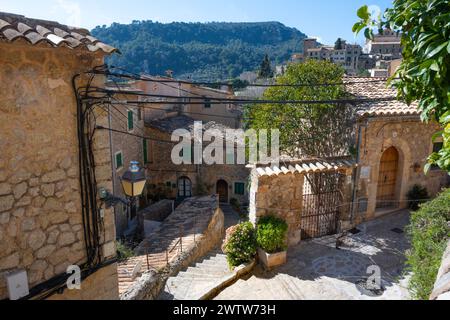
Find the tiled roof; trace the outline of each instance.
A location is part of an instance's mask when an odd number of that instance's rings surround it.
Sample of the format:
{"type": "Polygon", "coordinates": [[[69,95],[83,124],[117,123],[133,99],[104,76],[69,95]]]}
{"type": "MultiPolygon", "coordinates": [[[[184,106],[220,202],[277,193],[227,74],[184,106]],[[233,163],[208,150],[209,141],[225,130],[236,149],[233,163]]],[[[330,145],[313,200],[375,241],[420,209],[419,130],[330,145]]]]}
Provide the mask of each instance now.
{"type": "Polygon", "coordinates": [[[25,41],[34,46],[61,47],[72,49],[84,50],[90,52],[94,52],[101,51],[108,54],[119,51],[117,49],[102,42],[91,35],[88,30],[64,25],[51,21],[41,20],[28,18],[24,16],[4,12],[0,12],[0,42],[6,42],[13,43],[17,41],[25,41]]]}
{"type": "Polygon", "coordinates": [[[302,174],[317,173],[335,171],[356,167],[356,163],[352,159],[348,158],[331,158],[329,159],[318,159],[298,160],[294,160],[282,162],[279,166],[259,166],[255,169],[259,176],[271,176],[283,174],[293,174],[298,173],[302,174]]]}
{"type": "MultiPolygon", "coordinates": [[[[393,98],[397,97],[397,89],[388,86],[387,82],[387,78],[348,77],[347,76],[344,80],[346,91],[358,98],[393,98]]],[[[365,103],[357,107],[359,108],[358,115],[361,116],[397,116],[420,115],[417,102],[410,105],[400,101],[396,100],[394,101],[375,102],[365,103]]]]}
{"type": "MultiPolygon", "coordinates": [[[[194,122],[199,122],[202,120],[196,120],[190,117],[183,115],[178,115],[180,116],[171,117],[158,120],[146,121],[146,126],[157,129],[163,132],[171,134],[176,130],[180,129],[184,129],[192,133],[194,132],[194,122]]],[[[234,129],[225,125],[218,123],[214,121],[202,121],[203,127],[203,133],[208,130],[218,130],[223,134],[225,139],[227,139],[226,130],[234,130],[234,129]]]]}

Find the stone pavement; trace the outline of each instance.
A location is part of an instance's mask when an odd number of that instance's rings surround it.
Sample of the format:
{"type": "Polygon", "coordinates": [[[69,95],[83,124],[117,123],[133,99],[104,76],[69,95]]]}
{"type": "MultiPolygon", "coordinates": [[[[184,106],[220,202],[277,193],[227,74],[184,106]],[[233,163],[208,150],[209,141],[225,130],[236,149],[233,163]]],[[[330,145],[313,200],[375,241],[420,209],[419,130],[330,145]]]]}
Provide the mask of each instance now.
{"type": "Polygon", "coordinates": [[[372,299],[395,300],[406,300],[411,299],[407,290],[408,276],[404,275],[405,251],[410,247],[405,234],[401,232],[409,222],[409,212],[403,211],[374,221],[366,223],[357,228],[362,232],[343,238],[340,250],[336,249],[336,236],[322,238],[304,242],[297,246],[289,249],[287,264],[271,272],[266,272],[258,268],[254,271],[254,275],[247,280],[241,280],[218,295],[216,300],[363,300],[372,299]],[[381,270],[381,281],[383,292],[370,292],[362,286],[356,286],[360,283],[367,284],[367,278],[373,273],[367,273],[370,266],[378,266],[381,270]],[[400,230],[391,231],[396,228],[400,230]]]}

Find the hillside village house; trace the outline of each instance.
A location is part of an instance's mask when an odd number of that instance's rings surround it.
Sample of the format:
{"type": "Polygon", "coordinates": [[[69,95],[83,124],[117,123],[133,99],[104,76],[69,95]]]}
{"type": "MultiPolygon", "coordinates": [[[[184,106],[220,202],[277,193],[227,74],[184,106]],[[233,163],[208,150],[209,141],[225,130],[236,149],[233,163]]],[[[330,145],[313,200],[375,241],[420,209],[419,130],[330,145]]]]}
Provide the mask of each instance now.
{"type": "MultiPolygon", "coordinates": [[[[232,128],[240,128],[242,124],[242,112],[234,105],[229,103],[217,104],[208,103],[208,100],[204,101],[206,97],[224,99],[231,99],[235,97],[231,88],[227,86],[221,89],[215,89],[169,78],[147,76],[148,81],[137,81],[132,85],[147,94],[181,97],[187,97],[183,99],[178,100],[186,103],[182,104],[154,104],[144,109],[144,120],[152,120],[169,116],[171,112],[180,113],[195,119],[207,122],[214,121],[232,128]]],[[[149,98],[149,100],[154,100],[157,98],[149,98]]]]}
{"type": "MultiPolygon", "coordinates": [[[[420,121],[420,112],[415,104],[409,106],[401,101],[370,103],[359,107],[357,127],[358,137],[358,182],[354,201],[358,203],[354,221],[369,220],[397,209],[406,208],[408,205],[406,195],[415,184],[426,187],[429,193],[433,197],[450,182],[448,173],[435,167],[427,174],[424,173],[424,167],[430,154],[441,149],[443,144],[442,140],[433,141],[432,136],[440,130],[440,126],[436,122],[424,123],[420,121]]],[[[361,82],[360,84],[348,85],[347,90],[355,96],[361,98],[395,97],[397,92],[392,88],[388,88],[385,82],[366,82],[364,78],[349,78],[349,81],[361,82]]]]}
{"type": "MultiPolygon", "coordinates": [[[[87,30],[69,27],[55,22],[38,20],[6,13],[0,13],[0,115],[1,123],[0,134],[0,299],[8,299],[7,279],[11,280],[13,288],[17,284],[11,276],[20,271],[26,271],[26,281],[30,289],[30,298],[69,299],[118,299],[117,267],[114,259],[116,255],[114,218],[111,210],[105,209],[97,215],[99,233],[98,244],[94,247],[96,251],[95,264],[83,268],[83,279],[80,290],[64,290],[56,293],[52,284],[65,278],[68,265],[84,265],[88,260],[87,256],[80,186],[79,153],[77,134],[77,103],[72,82],[74,75],[81,74],[77,84],[84,87],[89,79],[85,72],[104,63],[104,57],[117,50],[92,37],[87,30]]],[[[107,131],[97,131],[93,142],[96,170],[97,186],[112,190],[111,171],[111,155],[107,131]]],[[[108,126],[107,113],[96,109],[97,124],[108,126]]],[[[104,79],[100,76],[94,84],[102,86],[104,79]]]]}
{"type": "MultiPolygon", "coordinates": [[[[144,136],[144,108],[135,104],[122,104],[111,104],[107,106],[108,110],[108,127],[112,128],[116,131],[108,132],[112,158],[112,175],[113,183],[112,194],[118,197],[125,198],[121,182],[121,178],[123,174],[128,168],[131,161],[139,161],[142,168],[146,162],[147,144],[140,136],[144,136]]],[[[133,224],[135,218],[127,205],[119,202],[114,207],[114,212],[117,238],[121,238],[126,235],[133,232],[133,224]]],[[[121,92],[113,95],[113,101],[138,100],[131,93],[139,93],[143,92],[127,84],[122,84],[118,87],[112,83],[107,83],[106,89],[115,92],[121,92]]],[[[137,205],[137,209],[147,206],[146,205],[145,197],[141,197],[137,205]]]]}
{"type": "MultiPolygon", "coordinates": [[[[323,159],[292,159],[280,162],[280,166],[272,167],[258,165],[252,168],[251,175],[250,206],[250,220],[256,223],[260,217],[274,213],[286,220],[289,225],[289,244],[294,245],[305,239],[323,236],[349,230],[361,223],[408,207],[407,193],[416,184],[426,187],[432,198],[450,183],[449,174],[435,167],[428,174],[424,174],[424,167],[430,154],[442,147],[442,142],[432,140],[432,136],[440,130],[437,123],[422,123],[417,105],[409,106],[399,101],[367,103],[356,106],[357,111],[355,131],[357,155],[356,159],[338,157],[323,159]]],[[[396,97],[396,90],[387,87],[385,78],[378,79],[349,77],[345,79],[347,91],[358,98],[371,98],[396,97]]]]}
{"type": "MultiPolygon", "coordinates": [[[[218,194],[221,203],[229,203],[233,198],[244,204],[248,204],[248,193],[247,189],[249,172],[245,165],[229,164],[200,165],[190,164],[175,165],[171,160],[172,149],[176,144],[170,143],[173,130],[184,129],[193,132],[194,119],[184,115],[180,115],[158,120],[146,121],[146,135],[154,140],[149,140],[148,156],[146,165],[148,181],[147,189],[149,197],[155,200],[165,198],[181,200],[194,196],[210,194],[218,194]]],[[[213,121],[203,123],[203,130],[216,129],[223,133],[230,128],[213,121]]],[[[226,143],[224,143],[224,162],[237,159],[237,151],[233,156],[225,151],[226,143]]],[[[190,152],[193,157],[192,149],[182,152],[190,152]]],[[[204,147],[210,143],[204,142],[204,147]]]]}

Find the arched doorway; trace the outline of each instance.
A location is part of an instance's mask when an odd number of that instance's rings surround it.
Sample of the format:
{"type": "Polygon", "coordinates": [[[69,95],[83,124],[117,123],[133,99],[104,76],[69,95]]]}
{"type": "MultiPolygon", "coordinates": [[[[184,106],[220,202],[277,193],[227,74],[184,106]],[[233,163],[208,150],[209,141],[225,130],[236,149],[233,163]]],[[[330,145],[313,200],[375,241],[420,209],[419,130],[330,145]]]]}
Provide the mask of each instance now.
{"type": "Polygon", "coordinates": [[[178,193],[177,197],[182,200],[188,198],[192,197],[192,184],[191,180],[187,177],[180,177],[178,181],[178,193]]]}
{"type": "Polygon", "coordinates": [[[229,199],[228,198],[228,184],[227,182],[223,180],[219,180],[217,183],[217,194],[219,194],[219,198],[221,203],[228,203],[229,199]]]}
{"type": "Polygon", "coordinates": [[[399,203],[396,203],[397,184],[397,180],[399,167],[399,153],[395,147],[391,147],[384,152],[381,159],[379,173],[377,192],[377,209],[383,209],[397,207],[399,203]]]}

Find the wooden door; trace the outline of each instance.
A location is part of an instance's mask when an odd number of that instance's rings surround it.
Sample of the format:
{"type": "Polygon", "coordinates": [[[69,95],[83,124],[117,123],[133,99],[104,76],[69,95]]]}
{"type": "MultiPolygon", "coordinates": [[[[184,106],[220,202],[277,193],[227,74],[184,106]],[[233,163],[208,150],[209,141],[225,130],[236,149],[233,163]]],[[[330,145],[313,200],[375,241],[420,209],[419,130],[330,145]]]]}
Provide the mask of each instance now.
{"type": "Polygon", "coordinates": [[[220,202],[223,203],[228,203],[228,184],[227,182],[223,180],[219,180],[217,183],[217,194],[219,194],[220,202]]]}
{"type": "Polygon", "coordinates": [[[379,174],[377,194],[377,208],[384,208],[395,207],[397,206],[396,199],[396,194],[397,180],[399,159],[399,155],[397,149],[393,147],[391,147],[384,152],[381,160],[379,174]]]}

